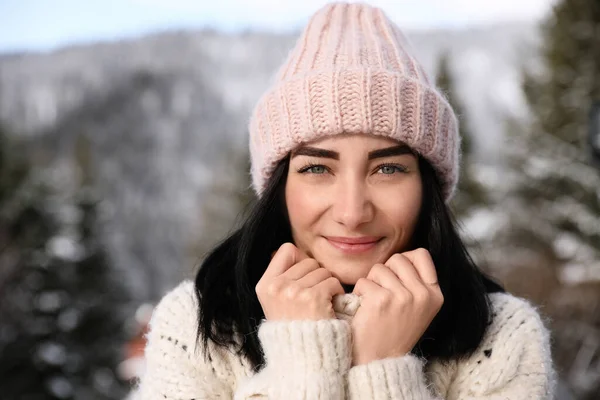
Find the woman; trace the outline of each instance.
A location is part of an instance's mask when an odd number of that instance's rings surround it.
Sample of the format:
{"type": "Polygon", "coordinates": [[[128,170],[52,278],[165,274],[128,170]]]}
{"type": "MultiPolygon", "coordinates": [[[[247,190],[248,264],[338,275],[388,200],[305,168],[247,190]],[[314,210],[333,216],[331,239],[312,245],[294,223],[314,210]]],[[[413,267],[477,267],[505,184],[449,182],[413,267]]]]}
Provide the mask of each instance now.
{"type": "Polygon", "coordinates": [[[154,312],[146,350],[147,370],[140,383],[141,399],[462,399],[550,399],[554,385],[548,334],[535,310],[528,303],[505,293],[474,265],[458,235],[447,207],[458,178],[459,144],[456,117],[445,99],[432,85],[410,51],[399,29],[378,9],[363,4],[330,4],[314,14],[271,87],[258,102],[249,127],[253,185],[260,198],[242,227],[209,253],[194,282],[185,282],[164,297],[154,312]]]}

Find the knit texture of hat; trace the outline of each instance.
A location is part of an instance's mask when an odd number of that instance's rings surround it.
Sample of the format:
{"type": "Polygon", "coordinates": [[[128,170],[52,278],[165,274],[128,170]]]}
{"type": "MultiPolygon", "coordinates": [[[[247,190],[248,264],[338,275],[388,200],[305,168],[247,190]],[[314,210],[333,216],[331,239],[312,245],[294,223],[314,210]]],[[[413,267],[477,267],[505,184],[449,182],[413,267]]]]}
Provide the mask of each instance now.
{"type": "Polygon", "coordinates": [[[413,56],[406,40],[399,28],[378,8],[362,4],[333,3],[322,8],[313,15],[276,76],[274,83],[260,99],[254,109],[249,125],[252,181],[254,189],[260,197],[276,165],[292,150],[301,144],[338,134],[366,134],[382,136],[401,141],[431,163],[442,185],[445,200],[450,201],[458,180],[460,140],[457,119],[450,105],[430,82],[423,69],[413,56]]]}

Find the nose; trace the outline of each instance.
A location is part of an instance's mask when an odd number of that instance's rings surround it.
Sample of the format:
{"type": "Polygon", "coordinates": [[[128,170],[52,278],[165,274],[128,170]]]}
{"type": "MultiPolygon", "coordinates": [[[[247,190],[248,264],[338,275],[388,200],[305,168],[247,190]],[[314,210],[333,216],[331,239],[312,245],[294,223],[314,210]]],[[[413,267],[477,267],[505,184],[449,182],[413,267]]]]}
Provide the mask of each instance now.
{"type": "Polygon", "coordinates": [[[349,231],[354,230],[363,224],[372,220],[374,216],[374,206],[372,202],[368,188],[363,182],[357,179],[349,179],[338,182],[332,208],[333,218],[336,222],[345,226],[349,231]]]}

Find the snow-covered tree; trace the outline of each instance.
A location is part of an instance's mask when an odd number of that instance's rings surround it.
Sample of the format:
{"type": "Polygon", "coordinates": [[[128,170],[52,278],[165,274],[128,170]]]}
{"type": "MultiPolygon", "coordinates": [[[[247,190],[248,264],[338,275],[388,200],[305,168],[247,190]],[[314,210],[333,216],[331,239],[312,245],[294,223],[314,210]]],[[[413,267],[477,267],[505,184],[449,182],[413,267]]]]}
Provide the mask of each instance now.
{"type": "MultiPolygon", "coordinates": [[[[117,376],[116,368],[121,359],[124,342],[126,338],[125,317],[128,310],[126,293],[108,262],[102,245],[97,238],[99,207],[90,187],[88,176],[75,180],[73,176],[63,176],[60,169],[44,173],[30,169],[24,156],[25,152],[0,132],[0,266],[0,396],[3,400],[32,399],[86,399],[97,400],[120,399],[125,394],[126,386],[117,376]],[[58,182],[68,183],[54,186],[58,182]]],[[[78,148],[76,158],[81,170],[85,176],[85,146],[78,148]]]]}
{"type": "Polygon", "coordinates": [[[458,218],[466,217],[477,207],[485,206],[488,200],[486,189],[477,179],[475,172],[477,167],[474,163],[473,150],[473,138],[468,119],[462,103],[457,93],[455,82],[450,65],[450,58],[448,53],[443,53],[438,62],[436,78],[436,85],[444,94],[456,113],[459,120],[460,133],[461,137],[461,173],[458,184],[456,194],[452,201],[452,207],[458,218]]]}
{"type": "Polygon", "coordinates": [[[219,147],[222,161],[213,166],[213,174],[202,198],[201,211],[201,231],[199,240],[191,244],[193,256],[197,259],[201,259],[219,242],[232,232],[240,223],[249,204],[255,200],[255,195],[251,187],[249,152],[247,147],[242,148],[229,142],[222,142],[219,147]]]}
{"type": "MultiPolygon", "coordinates": [[[[555,291],[548,290],[545,302],[553,320],[555,355],[560,370],[564,371],[566,380],[580,399],[595,399],[600,391],[600,321],[596,304],[600,301],[600,170],[592,161],[588,138],[590,126],[590,111],[595,101],[600,100],[600,3],[596,0],[562,0],[556,4],[550,17],[542,27],[542,52],[538,65],[525,71],[522,88],[530,110],[531,119],[524,128],[517,128],[510,136],[508,171],[505,177],[512,182],[503,205],[510,218],[510,228],[505,239],[514,251],[506,251],[507,258],[524,253],[524,249],[544,260],[547,268],[551,268],[561,284],[555,291]],[[568,285],[577,285],[582,289],[569,292],[568,285]],[[583,298],[576,306],[575,297],[583,298]]],[[[535,286],[536,280],[531,280],[528,285],[535,286]]]]}

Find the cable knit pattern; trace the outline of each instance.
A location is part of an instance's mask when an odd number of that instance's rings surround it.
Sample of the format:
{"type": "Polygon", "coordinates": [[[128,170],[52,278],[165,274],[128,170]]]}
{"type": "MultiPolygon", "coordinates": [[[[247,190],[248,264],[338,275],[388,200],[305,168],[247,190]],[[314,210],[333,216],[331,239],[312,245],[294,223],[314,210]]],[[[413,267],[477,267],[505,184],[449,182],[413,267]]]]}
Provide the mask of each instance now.
{"type": "Polygon", "coordinates": [[[255,375],[249,364],[232,350],[211,346],[209,360],[203,356],[201,346],[196,346],[197,303],[192,282],[186,281],[164,297],[157,307],[152,318],[146,351],[146,371],[139,384],[136,400],[265,399],[300,399],[311,400],[328,399],[469,400],[548,400],[552,398],[555,378],[550,355],[549,335],[536,311],[528,302],[507,294],[490,294],[494,318],[478,350],[469,358],[443,363],[434,361],[428,364],[413,355],[374,361],[365,365],[351,367],[351,333],[349,323],[360,305],[360,298],[351,294],[339,295],[333,300],[337,319],[317,321],[262,321],[258,334],[266,356],[266,366],[255,375]]]}
{"type": "Polygon", "coordinates": [[[367,134],[385,136],[404,142],[430,162],[440,178],[446,200],[451,198],[458,180],[460,139],[455,114],[443,95],[431,84],[399,28],[388,19],[381,9],[364,4],[333,3],[324,7],[313,15],[276,77],[272,85],[256,104],[249,126],[253,185],[256,192],[261,194],[276,164],[298,145],[331,135],[343,134],[367,134]]]}

